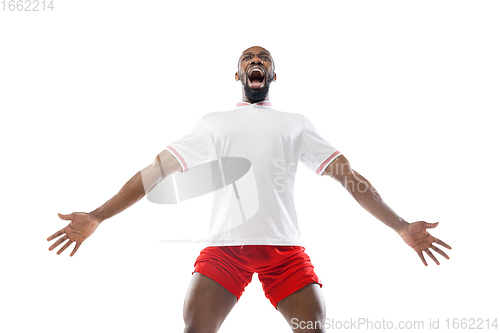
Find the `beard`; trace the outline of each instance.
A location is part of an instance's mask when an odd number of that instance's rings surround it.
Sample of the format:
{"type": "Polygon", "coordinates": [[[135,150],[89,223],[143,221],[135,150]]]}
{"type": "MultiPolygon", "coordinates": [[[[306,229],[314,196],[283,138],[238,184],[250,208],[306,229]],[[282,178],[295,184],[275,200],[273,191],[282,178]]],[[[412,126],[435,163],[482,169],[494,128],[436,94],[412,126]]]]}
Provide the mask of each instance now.
{"type": "Polygon", "coordinates": [[[242,83],[243,85],[244,90],[245,94],[249,100],[253,103],[258,102],[262,100],[267,96],[269,91],[270,85],[273,79],[273,75],[272,74],[267,77],[266,76],[265,84],[263,88],[259,89],[252,89],[248,86],[248,82],[245,75],[245,83],[242,83]]]}
{"type": "Polygon", "coordinates": [[[247,84],[244,84],[244,90],[245,94],[252,103],[260,101],[264,99],[267,95],[269,91],[269,85],[267,82],[264,87],[261,89],[253,89],[249,88],[247,84]]]}

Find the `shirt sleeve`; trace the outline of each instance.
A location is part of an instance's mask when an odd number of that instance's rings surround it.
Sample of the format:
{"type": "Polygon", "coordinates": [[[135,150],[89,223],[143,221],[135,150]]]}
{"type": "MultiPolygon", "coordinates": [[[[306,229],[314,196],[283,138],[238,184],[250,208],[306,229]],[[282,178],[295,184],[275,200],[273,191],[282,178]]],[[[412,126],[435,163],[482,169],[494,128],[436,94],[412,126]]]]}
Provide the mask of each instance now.
{"type": "Polygon", "coordinates": [[[193,167],[202,163],[210,160],[209,153],[209,149],[212,142],[211,136],[206,127],[204,117],[201,117],[192,128],[191,132],[185,135],[179,139],[167,145],[166,149],[177,159],[181,166],[183,172],[184,172],[193,167]]]}
{"type": "Polygon", "coordinates": [[[301,146],[299,154],[299,160],[318,175],[322,175],[327,166],[337,157],[341,155],[341,153],[322,137],[318,131],[307,117],[304,116],[304,125],[301,146]]]}

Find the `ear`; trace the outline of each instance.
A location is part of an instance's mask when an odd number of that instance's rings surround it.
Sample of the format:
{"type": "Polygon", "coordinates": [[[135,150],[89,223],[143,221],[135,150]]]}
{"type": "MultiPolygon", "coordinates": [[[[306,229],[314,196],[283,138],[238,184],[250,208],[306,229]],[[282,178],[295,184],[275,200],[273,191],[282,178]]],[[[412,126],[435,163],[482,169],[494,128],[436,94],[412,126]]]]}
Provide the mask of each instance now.
{"type": "Polygon", "coordinates": [[[239,78],[238,72],[236,72],[235,75],[235,80],[237,81],[241,80],[239,78]]]}
{"type": "Polygon", "coordinates": [[[277,77],[276,73],[274,73],[273,78],[273,82],[276,81],[277,77]]]}

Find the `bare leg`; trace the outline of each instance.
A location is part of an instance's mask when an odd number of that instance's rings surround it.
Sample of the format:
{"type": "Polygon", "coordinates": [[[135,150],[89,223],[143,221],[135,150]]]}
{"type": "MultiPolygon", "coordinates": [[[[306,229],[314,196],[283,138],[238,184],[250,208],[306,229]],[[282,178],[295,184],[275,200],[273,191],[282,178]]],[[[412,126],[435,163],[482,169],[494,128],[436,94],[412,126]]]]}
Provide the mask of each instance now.
{"type": "Polygon", "coordinates": [[[193,276],[185,299],[183,311],[185,324],[185,333],[214,333],[218,331],[221,325],[231,310],[237,302],[237,298],[226,289],[213,280],[199,273],[195,272],[193,276]]]}
{"type": "Polygon", "coordinates": [[[304,332],[311,333],[325,333],[325,330],[323,326],[326,314],[326,310],[324,301],[320,287],[318,284],[312,283],[300,289],[294,293],[277,303],[277,310],[284,316],[294,333],[304,332]]]}

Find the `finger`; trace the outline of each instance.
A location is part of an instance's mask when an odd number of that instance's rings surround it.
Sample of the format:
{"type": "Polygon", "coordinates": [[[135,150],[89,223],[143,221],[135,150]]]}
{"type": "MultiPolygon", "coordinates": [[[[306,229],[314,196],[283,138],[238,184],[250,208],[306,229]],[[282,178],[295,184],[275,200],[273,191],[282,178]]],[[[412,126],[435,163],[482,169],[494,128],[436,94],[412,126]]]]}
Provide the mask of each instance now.
{"type": "Polygon", "coordinates": [[[451,250],[452,249],[451,246],[450,246],[439,239],[434,237],[433,238],[433,242],[434,242],[447,248],[451,250]]]}
{"type": "Polygon", "coordinates": [[[58,215],[61,219],[66,220],[72,220],[74,216],[74,213],[70,214],[62,214],[58,213],[58,215]]]}
{"type": "Polygon", "coordinates": [[[51,246],[49,247],[49,251],[51,251],[56,247],[58,246],[66,240],[68,239],[68,236],[66,235],[64,236],[58,240],[51,246]]]}
{"type": "Polygon", "coordinates": [[[444,257],[449,260],[450,259],[448,255],[445,252],[433,245],[431,245],[430,248],[432,249],[443,256],[444,257]]]}
{"type": "Polygon", "coordinates": [[[76,243],[76,244],[71,254],[69,255],[72,256],[76,253],[76,252],[80,246],[82,244],[80,243],[76,243]]]}
{"type": "Polygon", "coordinates": [[[426,249],[425,251],[429,257],[431,257],[432,260],[438,265],[440,265],[439,261],[438,261],[429,249],[426,249]]]}
{"type": "Polygon", "coordinates": [[[438,226],[439,222],[431,223],[424,222],[424,227],[427,228],[434,228],[438,226]]]}
{"type": "Polygon", "coordinates": [[[47,241],[49,241],[62,235],[65,234],[64,229],[65,228],[63,228],[47,238],[47,241]]]}
{"type": "Polygon", "coordinates": [[[423,252],[417,252],[417,253],[424,264],[425,266],[429,266],[428,265],[422,253],[423,252]]]}
{"type": "Polygon", "coordinates": [[[75,241],[69,240],[57,253],[59,255],[72,243],[75,241]]]}

